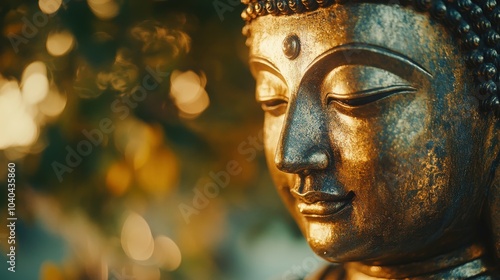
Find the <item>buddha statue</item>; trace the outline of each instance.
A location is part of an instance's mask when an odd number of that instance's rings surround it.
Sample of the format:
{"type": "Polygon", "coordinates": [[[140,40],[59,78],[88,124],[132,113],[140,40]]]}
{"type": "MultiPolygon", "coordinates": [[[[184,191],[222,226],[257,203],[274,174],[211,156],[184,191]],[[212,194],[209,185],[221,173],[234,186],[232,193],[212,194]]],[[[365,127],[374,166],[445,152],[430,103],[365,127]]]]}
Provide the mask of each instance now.
{"type": "Polygon", "coordinates": [[[314,252],[332,264],[317,273],[314,279],[499,279],[500,255],[500,106],[500,34],[500,4],[493,0],[412,0],[391,1],[273,0],[262,1],[244,0],[246,7],[242,15],[246,23],[244,30],[250,55],[249,64],[256,81],[256,98],[264,110],[264,139],[267,164],[279,194],[314,252]]]}

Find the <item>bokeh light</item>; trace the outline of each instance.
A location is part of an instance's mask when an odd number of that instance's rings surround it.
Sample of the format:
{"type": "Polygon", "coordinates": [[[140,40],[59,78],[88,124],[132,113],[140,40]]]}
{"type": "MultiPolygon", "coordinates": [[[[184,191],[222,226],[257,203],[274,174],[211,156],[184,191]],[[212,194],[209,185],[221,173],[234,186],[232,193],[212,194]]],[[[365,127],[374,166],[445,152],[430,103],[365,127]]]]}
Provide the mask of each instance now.
{"type": "Polygon", "coordinates": [[[162,149],[154,152],[144,166],[139,169],[137,174],[138,178],[139,186],[147,192],[158,197],[162,197],[170,191],[176,186],[177,182],[178,167],[174,156],[170,150],[162,149]]]}
{"type": "Polygon", "coordinates": [[[47,75],[47,69],[45,63],[41,61],[34,61],[27,65],[23,72],[22,76],[22,80],[24,80],[30,76],[34,74],[38,74],[47,75]]]}
{"type": "Polygon", "coordinates": [[[65,94],[61,94],[54,86],[49,91],[45,99],[41,101],[38,105],[38,107],[41,113],[48,117],[56,117],[60,115],[64,110],[66,106],[67,102],[67,98],[65,94]]]}
{"type": "Polygon", "coordinates": [[[154,251],[154,241],[149,225],[143,217],[136,213],[130,213],[126,219],[122,229],[121,236],[121,241],[122,247],[127,256],[135,260],[140,261],[144,261],[149,259],[152,255],[154,251]]]}
{"type": "Polygon", "coordinates": [[[150,158],[155,141],[156,136],[154,131],[151,127],[144,123],[140,121],[132,121],[128,129],[128,133],[133,132],[134,135],[129,134],[126,136],[126,143],[124,149],[124,153],[125,157],[132,165],[136,170],[140,168],[146,164],[150,158]]]}
{"type": "Polygon", "coordinates": [[[0,134],[0,149],[5,149],[11,147],[28,146],[33,144],[37,140],[39,131],[37,126],[33,118],[29,113],[23,99],[17,82],[13,81],[4,81],[4,82],[0,89],[0,121],[0,134]]]}
{"type": "Polygon", "coordinates": [[[21,84],[22,91],[22,95],[25,102],[29,104],[36,104],[40,102],[47,96],[49,89],[49,82],[47,78],[47,72],[46,67],[44,63],[40,61],[35,61],[28,65],[23,72],[21,84]]]}
{"type": "Polygon", "coordinates": [[[87,0],[88,4],[94,15],[101,19],[106,20],[111,19],[117,16],[119,12],[120,8],[120,7],[116,1],[112,0],[87,0]]]}
{"type": "Polygon", "coordinates": [[[40,102],[47,96],[49,89],[49,83],[47,78],[44,74],[37,73],[32,74],[23,81],[22,88],[22,92],[23,98],[27,103],[31,104],[35,104],[40,102]]]}
{"type": "Polygon", "coordinates": [[[47,76],[47,67],[42,61],[34,61],[24,68],[21,79],[21,85],[14,79],[8,80],[0,76],[0,135],[4,135],[0,139],[0,150],[4,150],[13,147],[30,147],[35,144],[39,137],[41,126],[43,127],[46,117],[55,117],[62,113],[66,105],[66,98],[59,94],[56,86],[51,86],[47,76]]]}
{"type": "Polygon", "coordinates": [[[73,48],[74,42],[74,37],[70,32],[66,31],[59,32],[54,32],[49,34],[46,42],[46,46],[48,53],[54,56],[61,56],[66,54],[73,48]]]}
{"type": "Polygon", "coordinates": [[[46,14],[52,14],[58,11],[60,8],[62,4],[62,0],[39,0],[38,4],[41,11],[45,13],[46,14]]]}
{"type": "Polygon", "coordinates": [[[177,70],[172,73],[171,79],[172,83],[171,94],[174,98],[177,103],[191,103],[195,101],[200,98],[203,93],[202,90],[204,86],[202,83],[202,79],[197,74],[192,71],[187,71],[183,73],[177,70]]]}
{"type": "Polygon", "coordinates": [[[112,165],[109,169],[106,178],[106,184],[109,190],[112,194],[116,196],[120,196],[124,194],[129,188],[131,184],[132,180],[132,175],[126,163],[120,162],[112,165]]]}
{"type": "Polygon", "coordinates": [[[206,79],[201,77],[192,71],[181,72],[179,71],[173,71],[171,78],[171,96],[180,112],[180,116],[187,119],[192,119],[196,118],[207,109],[210,103],[209,97],[205,89],[206,79]]]}
{"type": "Polygon", "coordinates": [[[165,236],[159,236],[155,238],[155,246],[154,253],[153,257],[156,263],[157,263],[164,269],[168,271],[174,271],[180,266],[182,259],[181,251],[175,242],[171,239],[165,236]]]}
{"type": "Polygon", "coordinates": [[[2,78],[4,77],[0,77],[1,86],[0,87],[0,113],[4,114],[5,120],[7,120],[9,115],[16,113],[18,111],[23,109],[23,101],[19,87],[17,81],[9,81],[2,78]]]}

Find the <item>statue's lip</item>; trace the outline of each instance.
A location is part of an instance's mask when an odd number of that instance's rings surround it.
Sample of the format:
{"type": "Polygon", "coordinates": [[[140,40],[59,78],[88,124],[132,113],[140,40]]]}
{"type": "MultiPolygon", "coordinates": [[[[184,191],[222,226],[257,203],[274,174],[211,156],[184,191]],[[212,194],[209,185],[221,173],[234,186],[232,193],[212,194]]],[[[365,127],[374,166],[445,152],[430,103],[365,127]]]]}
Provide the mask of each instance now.
{"type": "Polygon", "coordinates": [[[350,200],[354,197],[354,193],[351,191],[344,195],[334,194],[325,192],[317,191],[310,191],[303,193],[299,193],[293,190],[291,191],[292,195],[297,198],[303,202],[307,204],[313,204],[319,202],[341,202],[346,200],[350,200]]]}
{"type": "Polygon", "coordinates": [[[308,216],[325,216],[334,214],[340,211],[350,204],[354,197],[354,193],[351,191],[345,195],[340,196],[328,193],[313,191],[315,192],[308,192],[302,195],[298,194],[300,200],[297,206],[301,214],[308,216]]]}

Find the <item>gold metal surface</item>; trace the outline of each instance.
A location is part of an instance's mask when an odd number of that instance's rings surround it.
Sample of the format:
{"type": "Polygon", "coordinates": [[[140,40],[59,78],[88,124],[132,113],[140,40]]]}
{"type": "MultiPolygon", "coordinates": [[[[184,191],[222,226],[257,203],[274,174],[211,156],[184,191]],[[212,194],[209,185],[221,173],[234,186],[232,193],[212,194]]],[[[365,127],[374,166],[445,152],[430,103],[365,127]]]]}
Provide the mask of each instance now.
{"type": "Polygon", "coordinates": [[[499,263],[493,260],[493,252],[499,248],[499,185],[497,179],[492,179],[497,169],[499,151],[498,118],[480,111],[479,101],[473,93],[478,90],[472,71],[466,68],[465,57],[449,30],[426,14],[408,7],[370,3],[351,3],[332,6],[305,13],[277,17],[268,15],[253,19],[249,26],[250,66],[257,83],[256,97],[265,112],[265,149],[268,165],[279,193],[314,252],[328,261],[345,265],[325,274],[322,278],[373,279],[395,278],[418,279],[462,279],[482,275],[493,278],[499,263]],[[485,217],[491,226],[489,230],[481,217],[485,217]],[[298,38],[286,46],[288,38],[298,38]]]}

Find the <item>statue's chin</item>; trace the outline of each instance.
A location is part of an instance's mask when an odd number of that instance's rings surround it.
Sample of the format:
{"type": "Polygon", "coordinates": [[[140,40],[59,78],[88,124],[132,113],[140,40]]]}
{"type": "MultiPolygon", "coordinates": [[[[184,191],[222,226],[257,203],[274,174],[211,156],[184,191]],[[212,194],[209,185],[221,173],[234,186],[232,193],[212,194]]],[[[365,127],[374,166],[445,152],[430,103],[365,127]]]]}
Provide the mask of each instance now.
{"type": "Polygon", "coordinates": [[[390,256],[404,256],[406,253],[418,250],[421,244],[420,240],[415,240],[414,244],[406,241],[400,244],[389,242],[383,240],[375,234],[362,237],[359,232],[349,231],[350,227],[341,227],[343,225],[318,222],[308,222],[304,232],[307,241],[314,253],[327,261],[335,263],[356,262],[385,263],[392,263],[400,260],[392,258],[390,256]]]}
{"type": "Polygon", "coordinates": [[[341,234],[334,226],[319,222],[309,222],[305,231],[305,236],[311,249],[320,257],[330,262],[341,262],[360,261],[366,254],[366,252],[362,252],[358,247],[362,245],[351,237],[341,234]]]}
{"type": "Polygon", "coordinates": [[[385,254],[376,248],[375,249],[353,241],[349,242],[342,241],[336,242],[327,242],[321,241],[319,242],[309,241],[309,245],[315,254],[329,262],[336,263],[358,262],[381,263],[388,261],[384,258],[385,254]]]}
{"type": "Polygon", "coordinates": [[[323,242],[309,242],[310,247],[311,247],[315,254],[329,262],[338,263],[342,263],[356,261],[361,261],[363,260],[361,256],[351,255],[351,254],[356,252],[350,251],[344,251],[341,247],[337,246],[339,244],[334,244],[323,242]]]}

